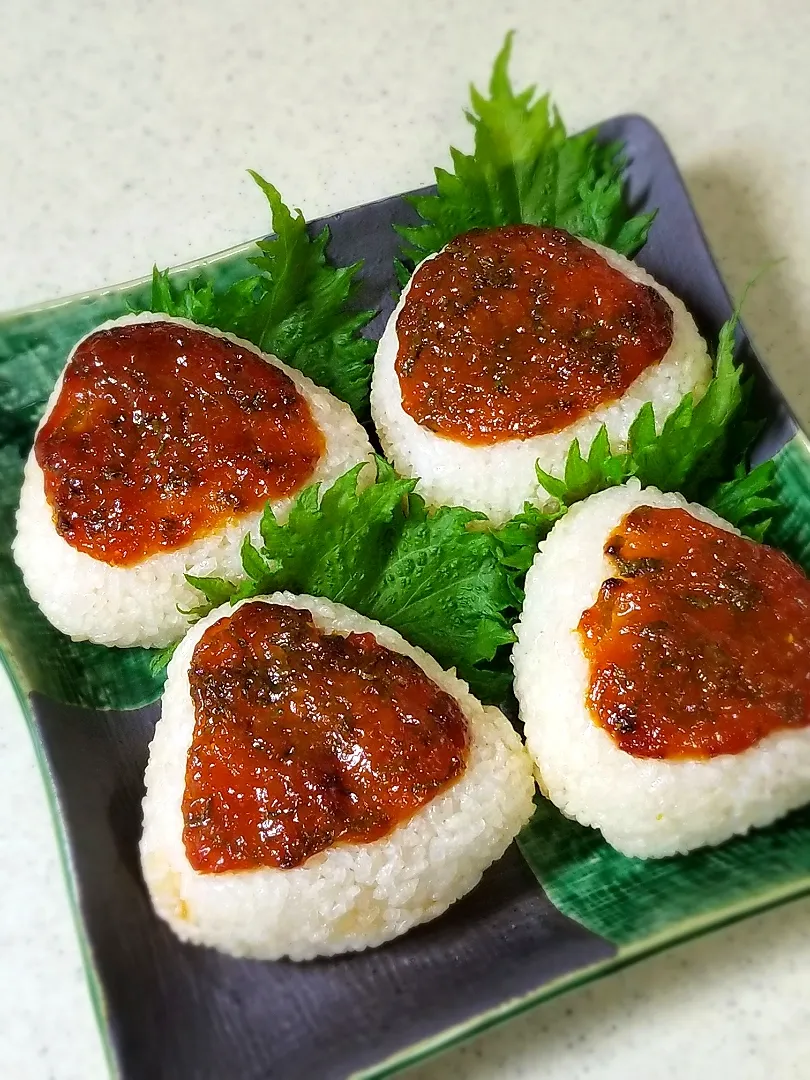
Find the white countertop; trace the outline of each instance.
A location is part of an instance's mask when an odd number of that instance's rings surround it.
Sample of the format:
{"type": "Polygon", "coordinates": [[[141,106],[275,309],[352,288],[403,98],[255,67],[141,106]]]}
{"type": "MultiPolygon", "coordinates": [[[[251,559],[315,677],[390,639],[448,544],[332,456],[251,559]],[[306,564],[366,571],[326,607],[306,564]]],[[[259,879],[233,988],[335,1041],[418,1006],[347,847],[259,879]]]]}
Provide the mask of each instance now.
{"type": "MultiPolygon", "coordinates": [[[[450,144],[469,145],[461,110],[470,78],[482,84],[506,29],[519,28],[513,68],[516,80],[552,87],[573,130],[617,112],[642,112],[657,124],[672,146],[727,281],[735,293],[764,262],[783,257],[750,298],[744,318],[802,417],[810,418],[806,349],[810,338],[810,200],[807,195],[810,82],[810,7],[805,0],[612,0],[528,0],[521,2],[403,0],[261,3],[256,0],[141,0],[7,0],[0,47],[0,309],[100,286],[234,244],[266,231],[265,211],[244,170],[256,167],[310,217],[426,183],[450,144]]],[[[712,1080],[808,1077],[810,1056],[810,898],[679,948],[543,1006],[414,1072],[422,1080],[487,1080],[491,1078],[712,1080]]],[[[99,1080],[106,1076],[40,780],[28,737],[4,685],[0,707],[0,1076],[14,1080],[99,1080]]]]}

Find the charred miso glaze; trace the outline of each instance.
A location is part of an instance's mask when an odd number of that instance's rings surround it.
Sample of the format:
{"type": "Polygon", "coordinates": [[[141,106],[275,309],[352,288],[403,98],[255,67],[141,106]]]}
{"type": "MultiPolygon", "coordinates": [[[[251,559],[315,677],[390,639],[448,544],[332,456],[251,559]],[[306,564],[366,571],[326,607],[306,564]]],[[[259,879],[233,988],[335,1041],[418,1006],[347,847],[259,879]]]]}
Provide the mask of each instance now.
{"type": "Polygon", "coordinates": [[[191,865],[200,872],[217,872],[263,866],[293,868],[336,842],[368,842],[382,837],[420,808],[463,771],[467,756],[467,722],[457,702],[430,680],[415,662],[378,644],[371,634],[332,635],[318,628],[308,611],[265,603],[251,603],[207,629],[194,650],[189,680],[197,719],[188,758],[183,806],[185,849],[191,865]]]}
{"type": "Polygon", "coordinates": [[[58,531],[70,545],[112,565],[128,565],[161,551],[173,550],[217,529],[235,516],[259,509],[266,500],[290,496],[310,478],[326,446],[307,403],[286,374],[251,351],[213,334],[164,322],[125,325],[98,332],[82,342],[67,367],[57,403],[35,442],[36,459],[45,474],[45,489],[58,531]]]}
{"type": "Polygon", "coordinates": [[[418,423],[446,437],[472,444],[490,444],[558,431],[601,404],[618,399],[644,370],[663,359],[672,341],[672,310],[655,289],[629,280],[592,249],[562,230],[526,225],[474,231],[454,239],[444,251],[418,268],[397,322],[399,349],[396,362],[404,410],[418,423]]]}
{"type": "Polygon", "coordinates": [[[638,757],[698,759],[743,751],[774,730],[810,724],[810,581],[783,553],[702,522],[683,510],[640,507],[631,512],[609,538],[604,549],[617,574],[603,583],[597,602],[583,614],[578,627],[590,666],[588,701],[593,715],[622,749],[638,757]]]}

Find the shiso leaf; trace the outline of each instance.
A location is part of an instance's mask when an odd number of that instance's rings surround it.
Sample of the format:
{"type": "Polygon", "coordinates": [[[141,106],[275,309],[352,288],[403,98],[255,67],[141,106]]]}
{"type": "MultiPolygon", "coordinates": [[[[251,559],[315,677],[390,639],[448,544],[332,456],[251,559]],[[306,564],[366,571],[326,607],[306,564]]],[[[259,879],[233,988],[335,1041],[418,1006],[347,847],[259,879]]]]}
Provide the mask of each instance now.
{"type": "Polygon", "coordinates": [[[565,507],[583,499],[596,492],[623,483],[628,477],[627,471],[630,463],[630,455],[626,453],[614,454],[611,450],[606,428],[603,424],[592,442],[587,459],[583,458],[578,440],[574,440],[569,449],[564,468],[563,478],[558,479],[536,466],[538,481],[547,492],[565,507]]]}
{"type": "Polygon", "coordinates": [[[158,676],[162,674],[172,657],[180,642],[175,642],[162,649],[152,650],[149,665],[150,671],[153,676],[158,676]]]}
{"type": "Polygon", "coordinates": [[[431,512],[413,491],[416,481],[399,477],[385,459],[376,458],[376,476],[370,480],[368,465],[355,466],[322,494],[319,485],[311,485],[299,494],[285,523],[279,525],[269,506],[261,520],[261,547],[246,539],[242,552],[246,580],[237,586],[217,578],[189,579],[207,598],[198,615],[219,603],[283,589],[323,597],[345,604],[398,630],[410,642],[426,649],[447,667],[455,667],[477,694],[488,700],[499,700],[510,684],[510,675],[503,648],[514,640],[510,625],[516,603],[512,570],[503,562],[504,548],[481,515],[464,509],[444,507],[431,512]]]}
{"type": "MultiPolygon", "coordinates": [[[[534,85],[516,94],[511,84],[508,71],[514,34],[510,31],[494,63],[487,98],[472,86],[470,90],[472,109],[465,114],[474,130],[474,149],[472,155],[450,148],[453,170],[435,169],[437,192],[408,199],[422,220],[418,225],[396,227],[405,243],[401,257],[415,264],[444,247],[451,239],[473,228],[522,223],[557,226],[630,255],[644,244],[654,214],[632,215],[625,196],[623,180],[625,161],[618,143],[599,143],[594,130],[570,137],[548,94],[537,97],[534,85]]],[[[400,259],[396,272],[402,285],[408,273],[400,259]]]]}
{"type": "Polygon", "coordinates": [[[382,569],[370,603],[369,614],[384,624],[394,626],[406,639],[420,645],[446,667],[455,667],[482,697],[500,700],[512,677],[506,668],[493,664],[500,648],[514,642],[514,636],[503,613],[515,605],[511,580],[502,563],[500,547],[492,531],[484,526],[485,516],[460,507],[443,507],[429,512],[420,496],[411,495],[401,530],[382,569]]]}
{"type": "Polygon", "coordinates": [[[501,547],[501,562],[510,571],[511,583],[515,604],[518,608],[522,605],[524,597],[522,585],[523,577],[531,565],[540,543],[548,535],[556,521],[563,517],[567,509],[563,504],[557,503],[555,508],[542,510],[529,503],[525,503],[523,512],[511,519],[497,531],[496,536],[501,547]]]}
{"type": "Polygon", "coordinates": [[[216,607],[230,600],[234,591],[233,585],[216,578],[199,577],[192,575],[186,575],[187,581],[204,594],[207,603],[211,608],[216,607]]]}
{"type": "Polygon", "coordinates": [[[371,472],[363,462],[349,470],[321,495],[319,485],[311,485],[298,496],[285,523],[280,526],[268,505],[261,526],[263,542],[260,554],[265,566],[264,578],[244,565],[245,572],[257,585],[327,597],[368,614],[372,596],[394,544],[401,534],[406,508],[406,497],[413,489],[416,481],[400,478],[383,458],[376,458],[376,480],[363,484],[360,474],[371,472]]]}
{"type": "Polygon", "coordinates": [[[150,310],[186,319],[203,325],[214,326],[223,321],[212,282],[206,280],[202,277],[189,282],[182,290],[174,291],[168,271],[161,271],[155,266],[152,273],[152,282],[150,310]]]}
{"type": "Polygon", "coordinates": [[[274,235],[257,243],[259,254],[250,261],[259,273],[243,278],[219,293],[203,276],[178,289],[173,285],[168,271],[154,269],[149,311],[161,312],[233,333],[292,365],[348,403],[362,420],[367,417],[369,387],[375,343],[359,335],[375,313],[354,308],[361,262],[344,267],[331,266],[326,256],[330,230],[324,228],[316,237],[310,237],[303,214],[289,210],[275,187],[253,171],[251,175],[269,202],[274,235]]]}
{"type": "Polygon", "coordinates": [[[761,542],[765,540],[774,518],[783,512],[784,507],[779,497],[776,482],[777,465],[772,459],[760,464],[749,472],[744,463],[738,466],[734,479],[719,485],[707,504],[712,510],[735,526],[752,539],[761,542]]]}

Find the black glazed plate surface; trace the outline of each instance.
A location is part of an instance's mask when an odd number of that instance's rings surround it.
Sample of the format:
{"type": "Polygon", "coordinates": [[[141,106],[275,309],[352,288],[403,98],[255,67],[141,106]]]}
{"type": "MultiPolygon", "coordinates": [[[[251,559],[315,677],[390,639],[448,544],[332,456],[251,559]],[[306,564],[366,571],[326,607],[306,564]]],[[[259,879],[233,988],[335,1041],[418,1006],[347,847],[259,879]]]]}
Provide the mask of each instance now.
{"type": "MultiPolygon", "coordinates": [[[[439,919],[371,952],[303,964],[242,961],[179,942],[153,914],[140,873],[137,849],[145,762],[159,703],[125,713],[62,705],[50,695],[31,694],[34,735],[44,749],[50,778],[56,790],[78,894],[80,912],[102,996],[101,1006],[121,1075],[127,1080],[341,1078],[357,1073],[379,1077],[573,984],[604,974],[644,951],[620,946],[561,913],[546,896],[514,845],[469,896],[439,919]]],[[[641,117],[612,119],[600,128],[604,137],[623,141],[628,157],[630,194],[641,208],[660,208],[649,238],[637,260],[686,302],[703,333],[712,340],[730,312],[729,300],[673,160],[657,131],[641,117]]],[[[379,333],[394,304],[393,260],[398,243],[390,224],[410,220],[411,210],[397,196],[314,222],[313,231],[327,224],[332,231],[331,255],[341,264],[364,258],[362,303],[382,312],[369,331],[379,333]]],[[[768,458],[797,432],[789,411],[747,347],[745,361],[760,373],[762,394],[768,399],[772,418],[758,456],[768,458]]],[[[102,319],[120,312],[132,285],[104,292],[102,319]]],[[[219,270],[244,257],[244,251],[201,261],[197,268],[219,270]]],[[[66,318],[71,305],[92,311],[93,297],[54,308],[53,319],[66,318]]],[[[672,931],[673,942],[695,931],[672,931]]],[[[718,911],[717,925],[729,917],[718,911]]]]}

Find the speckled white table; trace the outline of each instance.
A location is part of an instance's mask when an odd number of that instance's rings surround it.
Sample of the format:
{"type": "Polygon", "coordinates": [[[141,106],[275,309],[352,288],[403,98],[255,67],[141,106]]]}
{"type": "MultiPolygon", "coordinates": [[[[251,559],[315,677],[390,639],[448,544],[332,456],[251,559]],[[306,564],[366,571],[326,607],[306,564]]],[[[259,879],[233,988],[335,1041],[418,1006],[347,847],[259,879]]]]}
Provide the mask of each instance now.
{"type": "MultiPolygon", "coordinates": [[[[460,111],[469,78],[484,79],[505,29],[519,27],[514,74],[552,87],[574,129],[616,112],[638,111],[654,119],[671,143],[732,291],[771,257],[785,257],[750,297],[745,321],[803,417],[810,418],[806,349],[810,338],[810,210],[806,132],[810,99],[810,7],[805,0],[636,0],[528,0],[524,3],[420,0],[302,2],[114,0],[3,0],[0,56],[0,308],[103,285],[239,242],[265,230],[263,207],[243,171],[255,166],[311,216],[425,183],[451,141],[466,146],[467,135],[460,111]]],[[[810,903],[807,899],[690,944],[546,1005],[417,1070],[420,1080],[517,1078],[625,1080],[633,1075],[668,1080],[806,1078],[810,1073],[810,903]]],[[[42,790],[28,737],[4,685],[0,699],[0,1076],[14,1080],[100,1080],[105,1074],[42,790]]]]}

